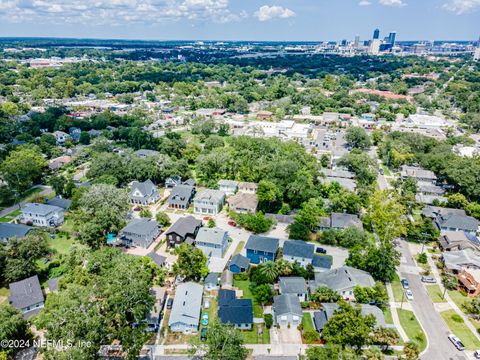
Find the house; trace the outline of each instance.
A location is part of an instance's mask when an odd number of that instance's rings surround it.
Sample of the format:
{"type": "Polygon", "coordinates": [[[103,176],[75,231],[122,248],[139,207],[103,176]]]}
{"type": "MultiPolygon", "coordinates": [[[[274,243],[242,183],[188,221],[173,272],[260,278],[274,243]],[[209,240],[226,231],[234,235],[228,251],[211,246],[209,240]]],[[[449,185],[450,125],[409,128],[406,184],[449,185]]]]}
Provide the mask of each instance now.
{"type": "Polygon", "coordinates": [[[368,272],[347,266],[341,266],[343,267],[324,272],[316,272],[314,281],[310,283],[311,291],[315,291],[319,286],[325,286],[336,291],[339,294],[346,300],[354,300],[353,290],[355,286],[366,287],[372,287],[376,284],[373,278],[368,272]]]}
{"type": "Polygon", "coordinates": [[[275,238],[268,237],[255,235],[250,235],[250,236],[245,247],[247,257],[252,264],[257,264],[268,261],[275,261],[276,256],[279,246],[279,239],[275,238]]]}
{"type": "Polygon", "coordinates": [[[436,195],[426,195],[419,193],[418,192],[415,196],[415,201],[420,204],[428,205],[432,205],[436,203],[439,204],[445,203],[445,205],[448,201],[447,197],[436,195]]]}
{"type": "Polygon", "coordinates": [[[165,303],[167,293],[166,289],[158,286],[155,286],[150,289],[150,293],[151,293],[154,299],[154,303],[152,307],[147,315],[146,321],[147,325],[146,331],[151,332],[157,332],[160,324],[161,316],[165,303]]]}
{"type": "Polygon", "coordinates": [[[459,287],[464,290],[467,294],[468,296],[473,297],[474,297],[480,294],[480,284],[474,277],[474,276],[465,270],[462,270],[458,275],[457,273],[457,278],[459,282],[459,287]]]}
{"type": "Polygon", "coordinates": [[[48,161],[48,165],[49,169],[54,170],[56,170],[72,161],[72,157],[67,155],[63,155],[55,158],[48,161]]]}
{"type": "Polygon", "coordinates": [[[187,210],[189,206],[192,199],[195,193],[195,187],[193,186],[181,184],[176,186],[172,188],[171,193],[168,199],[168,208],[181,209],[187,210]]]}
{"type": "Polygon", "coordinates": [[[315,272],[326,271],[330,270],[332,265],[332,258],[331,256],[327,256],[316,254],[315,254],[312,261],[312,265],[314,269],[315,272]]]}
{"type": "Polygon", "coordinates": [[[158,222],[152,220],[141,218],[143,219],[135,219],[130,222],[126,227],[122,229],[118,237],[121,242],[125,245],[130,246],[134,246],[144,248],[148,248],[154,241],[159,235],[161,231],[161,227],[158,222]]]}
{"type": "Polygon", "coordinates": [[[33,228],[33,227],[21,224],[5,223],[0,223],[0,242],[5,243],[9,241],[10,239],[14,238],[21,239],[25,237],[33,228]]]}
{"type": "Polygon", "coordinates": [[[146,149],[142,149],[135,151],[133,154],[140,158],[144,158],[143,159],[150,157],[154,157],[160,154],[158,151],[146,149]]]}
{"type": "Polygon", "coordinates": [[[190,178],[188,179],[181,184],[194,187],[196,187],[196,181],[194,179],[190,178]]]}
{"type": "Polygon", "coordinates": [[[68,210],[71,205],[72,201],[71,200],[60,197],[59,198],[58,196],[51,199],[47,199],[45,200],[45,204],[59,207],[65,210],[65,211],[68,210]]]}
{"type": "Polygon", "coordinates": [[[136,204],[145,206],[156,203],[159,200],[160,196],[159,192],[157,188],[151,180],[147,180],[143,182],[133,181],[131,188],[129,195],[129,199],[132,204],[136,204]]]}
{"type": "Polygon", "coordinates": [[[168,324],[172,332],[181,332],[188,334],[198,331],[203,292],[203,286],[192,282],[188,282],[186,283],[181,283],[177,288],[175,292],[175,296],[168,324]]]}
{"type": "Polygon", "coordinates": [[[26,203],[22,208],[20,217],[21,221],[25,223],[43,227],[53,227],[62,224],[64,220],[64,209],[56,206],[49,205],[37,203],[26,203]]]}
{"type": "Polygon", "coordinates": [[[232,289],[233,285],[233,272],[232,272],[229,270],[224,270],[221,277],[221,288],[224,289],[232,289]]]}
{"type": "Polygon", "coordinates": [[[216,228],[200,228],[197,235],[195,239],[195,246],[201,250],[208,258],[213,257],[222,258],[228,246],[228,233],[222,229],[216,228]]]}
{"type": "Polygon", "coordinates": [[[473,269],[475,270],[480,269],[480,256],[475,253],[472,249],[464,249],[466,250],[452,251],[442,253],[442,261],[446,268],[450,270],[455,273],[459,273],[463,270],[473,269]]]}
{"type": "Polygon", "coordinates": [[[169,247],[174,247],[185,242],[193,244],[195,238],[199,230],[202,225],[202,221],[196,219],[192,216],[188,216],[179,219],[174,223],[166,233],[167,243],[169,247]]]}
{"type": "Polygon", "coordinates": [[[325,217],[321,218],[321,222],[319,225],[320,230],[329,229],[335,229],[340,230],[345,229],[349,227],[354,227],[358,229],[363,229],[363,225],[361,219],[356,215],[344,213],[331,213],[329,217],[325,217]]]}
{"type": "Polygon", "coordinates": [[[258,184],[257,183],[249,182],[238,182],[238,191],[240,192],[252,194],[256,194],[258,188],[258,184]]]}
{"type": "Polygon", "coordinates": [[[238,192],[227,200],[229,207],[229,209],[237,213],[250,213],[255,214],[257,209],[258,203],[258,199],[256,194],[242,192],[238,192]]]}
{"type": "Polygon", "coordinates": [[[236,328],[242,330],[251,330],[253,326],[253,304],[251,299],[237,299],[235,291],[231,290],[221,289],[218,294],[218,317],[221,322],[225,324],[231,324],[236,328]]]}
{"type": "Polygon", "coordinates": [[[272,308],[272,312],[273,318],[275,324],[281,327],[285,327],[289,326],[295,328],[300,324],[303,316],[301,305],[299,299],[296,294],[284,294],[275,296],[272,308]]]}
{"type": "Polygon", "coordinates": [[[166,264],[166,257],[165,257],[154,252],[151,252],[146,255],[146,256],[150,258],[158,267],[163,268],[166,264]]]}
{"type": "Polygon", "coordinates": [[[69,129],[69,135],[72,141],[76,142],[80,141],[81,133],[82,132],[80,128],[72,127],[70,128],[69,129]]]}
{"type": "Polygon", "coordinates": [[[44,305],[44,295],[41,288],[37,274],[36,275],[17,282],[11,283],[9,285],[10,292],[9,303],[24,314],[23,316],[27,319],[33,315],[37,314],[44,305]]]}
{"type": "Polygon", "coordinates": [[[219,190],[223,192],[228,196],[235,194],[238,188],[238,182],[233,180],[221,180],[218,182],[219,188],[219,190]]]}
{"type": "Polygon", "coordinates": [[[297,296],[301,302],[307,301],[308,297],[307,285],[305,279],[302,277],[279,277],[279,290],[280,294],[293,294],[297,296]]]}
{"type": "Polygon", "coordinates": [[[464,216],[453,214],[443,216],[439,216],[436,220],[436,224],[442,233],[446,231],[463,231],[468,234],[475,235],[479,228],[480,222],[476,219],[470,216],[464,216]]]}
{"type": "Polygon", "coordinates": [[[204,214],[217,215],[221,210],[223,206],[225,198],[225,194],[223,191],[210,189],[205,189],[195,197],[194,202],[194,212],[198,214],[204,214]]]}
{"type": "Polygon", "coordinates": [[[204,286],[206,290],[211,291],[216,290],[218,289],[219,281],[219,273],[216,273],[212,272],[207,275],[204,280],[204,286]]]}
{"type": "Polygon", "coordinates": [[[466,214],[465,210],[461,209],[448,208],[426,205],[422,210],[422,216],[427,217],[433,220],[439,217],[440,216],[446,216],[452,214],[454,214],[460,216],[466,216],[466,214]]]}
{"type": "Polygon", "coordinates": [[[409,177],[411,177],[418,181],[428,182],[430,183],[434,183],[438,180],[437,179],[436,175],[431,171],[430,170],[426,170],[420,167],[416,167],[404,165],[401,168],[401,170],[400,175],[402,180],[406,180],[409,177]]]}
{"type": "Polygon", "coordinates": [[[480,241],[474,236],[468,236],[462,231],[446,231],[439,237],[439,242],[440,248],[444,251],[455,251],[469,249],[476,250],[480,250],[480,241]]]}
{"type": "Polygon", "coordinates": [[[273,114],[272,112],[268,111],[259,111],[258,113],[257,111],[256,117],[257,119],[262,121],[266,120],[270,120],[272,118],[273,114]]]}
{"type": "MultiPolygon", "coordinates": [[[[314,325],[316,330],[321,333],[323,331],[325,323],[334,315],[335,311],[339,309],[338,303],[322,303],[322,309],[319,311],[315,311],[313,314],[314,325]]],[[[393,327],[394,325],[386,323],[382,310],[376,306],[371,305],[367,304],[358,304],[361,308],[361,312],[363,316],[372,315],[376,318],[376,327],[393,327]]]]}
{"type": "Polygon", "coordinates": [[[182,180],[180,176],[174,176],[166,178],[165,183],[165,187],[168,188],[172,188],[178,185],[180,185],[182,184],[182,180]]]}
{"type": "Polygon", "coordinates": [[[56,131],[52,134],[55,138],[57,145],[61,145],[65,144],[66,141],[69,140],[70,136],[66,133],[61,131],[56,131]]]}
{"type": "Polygon", "coordinates": [[[228,270],[232,272],[233,273],[239,273],[246,272],[248,271],[250,262],[248,258],[240,254],[237,254],[231,258],[228,264],[228,270]]]}
{"type": "Polygon", "coordinates": [[[417,194],[424,195],[441,196],[443,195],[447,192],[444,188],[434,184],[427,182],[426,182],[421,181],[417,182],[417,194]]]}
{"type": "Polygon", "coordinates": [[[311,264],[314,256],[315,249],[315,245],[299,240],[286,240],[284,243],[282,253],[282,257],[286,260],[293,263],[296,262],[305,267],[310,264],[311,264]]]}
{"type": "Polygon", "coordinates": [[[336,178],[327,176],[323,181],[324,183],[329,185],[335,182],[337,183],[343,188],[351,192],[353,192],[356,190],[357,184],[355,180],[353,179],[334,177],[336,178]]]}

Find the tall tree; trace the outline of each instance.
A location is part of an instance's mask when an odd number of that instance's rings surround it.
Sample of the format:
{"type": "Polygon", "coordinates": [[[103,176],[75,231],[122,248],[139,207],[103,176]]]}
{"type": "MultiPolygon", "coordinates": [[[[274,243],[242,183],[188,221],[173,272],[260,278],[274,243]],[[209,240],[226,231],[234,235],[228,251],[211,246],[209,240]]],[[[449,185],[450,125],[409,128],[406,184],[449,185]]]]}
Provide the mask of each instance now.
{"type": "Polygon", "coordinates": [[[207,259],[203,252],[199,249],[192,246],[188,244],[183,244],[175,249],[175,253],[178,257],[177,262],[173,266],[173,271],[175,275],[184,277],[186,281],[191,280],[198,281],[204,277],[208,274],[207,259]]]}
{"type": "Polygon", "coordinates": [[[368,210],[368,216],[374,231],[378,236],[381,243],[391,243],[395,238],[406,234],[406,224],[407,220],[406,215],[406,210],[399,200],[398,195],[392,192],[384,190],[386,191],[376,191],[370,199],[368,210]]]}

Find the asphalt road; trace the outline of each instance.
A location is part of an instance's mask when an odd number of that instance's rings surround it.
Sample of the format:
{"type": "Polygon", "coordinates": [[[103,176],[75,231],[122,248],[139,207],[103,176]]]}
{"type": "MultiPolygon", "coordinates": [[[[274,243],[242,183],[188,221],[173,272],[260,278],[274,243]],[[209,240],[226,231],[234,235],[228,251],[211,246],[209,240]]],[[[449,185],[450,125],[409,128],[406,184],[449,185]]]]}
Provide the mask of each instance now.
{"type": "Polygon", "coordinates": [[[402,262],[400,266],[401,277],[407,279],[411,290],[414,296],[414,300],[410,302],[417,317],[423,327],[428,339],[428,347],[425,353],[421,357],[422,360],[438,360],[442,359],[449,360],[464,360],[468,359],[463,353],[457,350],[447,337],[450,332],[447,326],[440,315],[435,309],[433,304],[427,293],[418,273],[418,269],[412,258],[406,242],[401,240],[402,262]]]}

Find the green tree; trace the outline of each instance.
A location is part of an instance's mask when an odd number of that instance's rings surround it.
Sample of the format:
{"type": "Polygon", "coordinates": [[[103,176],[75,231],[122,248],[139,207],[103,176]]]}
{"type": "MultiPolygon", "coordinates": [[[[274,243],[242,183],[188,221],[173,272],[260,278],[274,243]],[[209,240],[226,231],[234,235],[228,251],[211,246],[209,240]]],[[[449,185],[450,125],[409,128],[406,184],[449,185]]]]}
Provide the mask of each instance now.
{"type": "Polygon", "coordinates": [[[417,360],[419,357],[420,352],[419,348],[417,344],[412,342],[407,342],[404,346],[404,353],[406,360],[417,360]]]}
{"type": "Polygon", "coordinates": [[[272,283],[277,279],[279,275],[278,268],[275,263],[271,261],[267,261],[259,265],[256,270],[257,270],[259,274],[265,278],[267,283],[272,283]]]}
{"type": "Polygon", "coordinates": [[[370,139],[364,128],[358,127],[349,127],[346,132],[345,136],[345,140],[346,140],[348,144],[354,148],[364,149],[368,149],[371,145],[371,143],[370,139]]]}
{"type": "MultiPolygon", "coordinates": [[[[23,314],[18,310],[8,304],[2,304],[0,307],[0,341],[5,340],[11,341],[20,340],[27,340],[30,336],[28,329],[27,321],[23,318],[23,314]]],[[[10,355],[13,355],[17,349],[14,347],[1,347],[1,351],[3,351],[10,355]]]]}
{"type": "Polygon", "coordinates": [[[306,353],[306,360],[330,360],[334,359],[349,360],[358,360],[358,356],[353,350],[349,349],[344,349],[340,346],[335,344],[329,344],[325,346],[311,346],[307,348],[306,353]]]}
{"type": "Polygon", "coordinates": [[[166,227],[170,226],[171,222],[171,221],[167,213],[163,212],[157,212],[156,217],[156,221],[161,225],[164,227],[166,227]]]}
{"type": "Polygon", "coordinates": [[[67,180],[64,176],[60,175],[55,175],[49,178],[49,185],[50,185],[57,195],[64,196],[65,189],[66,183],[67,185],[67,180]]]}
{"type": "Polygon", "coordinates": [[[203,278],[208,274],[207,259],[203,252],[199,249],[185,243],[180,246],[175,248],[175,254],[178,256],[177,261],[173,266],[173,273],[177,276],[183,277],[186,281],[191,280],[198,281],[203,278]]]}
{"type": "Polygon", "coordinates": [[[397,195],[388,191],[376,191],[370,199],[370,203],[368,209],[368,214],[372,227],[382,243],[391,243],[395,238],[406,234],[406,209],[401,204],[397,195]]]}
{"type": "Polygon", "coordinates": [[[272,301],[274,293],[271,285],[267,284],[261,284],[263,285],[259,285],[252,288],[252,292],[254,297],[257,302],[263,305],[264,305],[272,301]]]}
{"type": "Polygon", "coordinates": [[[318,303],[334,303],[338,302],[341,298],[341,297],[336,291],[329,288],[329,287],[324,286],[320,286],[316,288],[316,290],[311,294],[311,298],[313,302],[314,301],[318,303]]]}
{"type": "Polygon", "coordinates": [[[377,327],[374,331],[372,338],[372,342],[375,344],[379,345],[384,346],[383,350],[388,352],[389,347],[392,346],[397,345],[399,341],[399,337],[397,332],[394,329],[381,327],[377,327]]]}
{"type": "Polygon", "coordinates": [[[139,215],[140,215],[141,218],[145,218],[150,219],[152,218],[152,214],[150,210],[147,208],[141,210],[139,215]]]}
{"type": "Polygon", "coordinates": [[[276,213],[281,207],[283,198],[282,193],[278,187],[272,182],[265,180],[259,182],[257,191],[258,205],[258,209],[265,212],[276,213]]]}
{"type": "Polygon", "coordinates": [[[208,360],[222,360],[231,359],[246,360],[249,351],[244,347],[243,337],[240,332],[229,325],[225,325],[215,320],[208,328],[207,333],[207,337],[204,345],[202,348],[204,354],[204,358],[208,360]]]}

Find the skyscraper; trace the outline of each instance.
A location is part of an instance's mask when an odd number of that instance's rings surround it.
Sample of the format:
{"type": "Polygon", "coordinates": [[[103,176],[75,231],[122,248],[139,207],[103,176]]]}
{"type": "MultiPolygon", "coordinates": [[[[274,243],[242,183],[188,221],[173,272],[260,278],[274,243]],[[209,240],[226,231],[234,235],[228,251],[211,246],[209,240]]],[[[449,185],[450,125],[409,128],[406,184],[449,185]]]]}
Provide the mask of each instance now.
{"type": "Polygon", "coordinates": [[[360,36],[358,35],[356,35],[355,38],[354,43],[354,47],[357,48],[359,47],[360,40],[360,36]]]}
{"type": "Polygon", "coordinates": [[[373,37],[374,40],[379,39],[380,34],[380,30],[378,28],[374,30],[373,37]]]}
{"type": "Polygon", "coordinates": [[[395,46],[396,36],[396,32],[390,32],[389,37],[389,42],[393,48],[394,44],[395,46]]]}

